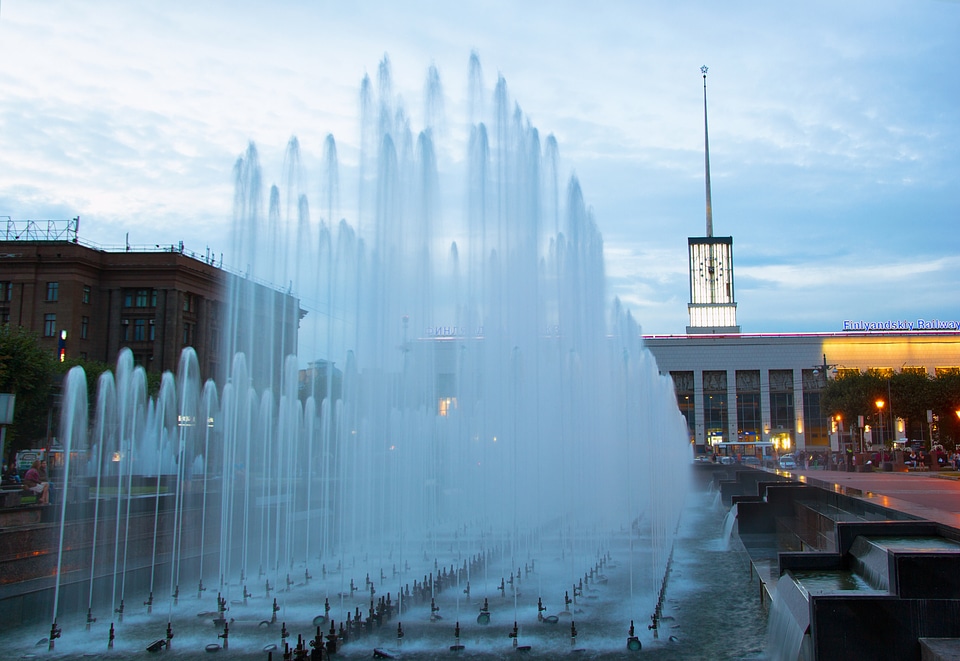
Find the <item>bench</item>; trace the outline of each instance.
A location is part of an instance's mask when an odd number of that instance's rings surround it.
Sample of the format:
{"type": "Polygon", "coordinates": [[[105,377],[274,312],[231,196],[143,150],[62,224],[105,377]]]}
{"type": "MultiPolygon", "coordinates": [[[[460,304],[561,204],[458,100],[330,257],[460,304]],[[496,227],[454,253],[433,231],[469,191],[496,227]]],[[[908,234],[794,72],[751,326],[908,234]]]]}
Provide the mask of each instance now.
{"type": "Polygon", "coordinates": [[[0,489],[0,508],[10,508],[25,505],[35,505],[38,501],[37,495],[29,492],[18,486],[8,486],[0,489]]]}

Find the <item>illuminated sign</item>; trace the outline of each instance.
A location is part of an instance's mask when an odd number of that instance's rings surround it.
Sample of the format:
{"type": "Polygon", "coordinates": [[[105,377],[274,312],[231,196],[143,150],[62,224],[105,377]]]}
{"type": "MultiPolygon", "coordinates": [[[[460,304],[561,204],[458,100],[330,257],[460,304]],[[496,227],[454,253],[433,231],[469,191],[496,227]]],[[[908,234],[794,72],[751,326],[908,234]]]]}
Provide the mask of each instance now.
{"type": "Polygon", "coordinates": [[[925,319],[914,320],[890,320],[874,322],[859,320],[843,320],[843,331],[893,331],[898,332],[920,330],[931,330],[954,331],[960,330],[960,321],[955,320],[925,319]]]}

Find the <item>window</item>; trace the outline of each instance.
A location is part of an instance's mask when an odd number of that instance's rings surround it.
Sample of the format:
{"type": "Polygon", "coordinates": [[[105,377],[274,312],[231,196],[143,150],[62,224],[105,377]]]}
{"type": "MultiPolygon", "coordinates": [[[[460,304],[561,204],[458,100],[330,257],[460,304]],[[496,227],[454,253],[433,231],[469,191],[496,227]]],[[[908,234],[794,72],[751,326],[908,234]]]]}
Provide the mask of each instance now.
{"type": "Polygon", "coordinates": [[[44,337],[52,337],[56,336],[56,314],[50,313],[44,315],[44,337]]]}
{"type": "Polygon", "coordinates": [[[134,307],[139,308],[156,307],[157,301],[157,290],[149,288],[139,288],[137,289],[128,289],[123,291],[124,300],[123,307],[134,307]]]}
{"type": "Polygon", "coordinates": [[[48,282],[46,292],[46,301],[51,302],[58,301],[59,286],[59,282],[48,282]]]}
{"type": "Polygon", "coordinates": [[[91,299],[91,287],[87,285],[84,285],[82,291],[82,304],[89,304],[91,299]]]}
{"type": "Polygon", "coordinates": [[[730,440],[728,436],[727,403],[727,375],[725,371],[703,371],[703,389],[704,395],[703,410],[704,430],[707,443],[713,444],[730,440]]]}
{"type": "Polygon", "coordinates": [[[795,429],[795,412],[793,374],[793,370],[769,370],[770,406],[770,416],[771,432],[784,433],[789,433],[792,439],[792,433],[795,429]]]}
{"type": "Polygon", "coordinates": [[[804,391],[802,399],[803,412],[807,445],[829,446],[829,417],[823,411],[821,407],[821,393],[804,391]]]}
{"type": "Polygon", "coordinates": [[[154,320],[150,319],[148,327],[148,338],[150,342],[155,341],[155,325],[154,320]]]}
{"type": "MultiPolygon", "coordinates": [[[[683,372],[671,372],[671,376],[673,380],[678,406],[687,423],[688,434],[692,443],[696,438],[696,412],[694,402],[694,373],[691,371],[683,372]]],[[[698,451],[703,451],[701,447],[698,451]]]]}
{"type": "Polygon", "coordinates": [[[189,293],[185,293],[183,300],[183,312],[191,312],[193,305],[193,295],[189,293]]]}
{"type": "Polygon", "coordinates": [[[0,302],[8,302],[12,300],[12,282],[0,282],[0,302]]]}
{"type": "Polygon", "coordinates": [[[80,335],[81,339],[88,339],[89,317],[83,316],[81,318],[80,335]]]}
{"type": "Polygon", "coordinates": [[[155,289],[150,289],[145,288],[141,289],[137,289],[135,296],[135,306],[139,308],[152,307],[156,307],[157,293],[155,289]]]}
{"type": "Polygon", "coordinates": [[[120,335],[121,341],[125,342],[129,342],[129,337],[130,319],[122,319],[121,324],[121,330],[120,335]]]}
{"type": "Polygon", "coordinates": [[[792,392],[770,392],[771,425],[772,429],[792,431],[794,426],[794,401],[792,392]]]}
{"type": "Polygon", "coordinates": [[[10,315],[9,311],[0,311],[0,324],[9,324],[10,319],[10,315]]]}
{"type": "Polygon", "coordinates": [[[759,370],[736,370],[736,377],[737,390],[736,399],[738,430],[738,436],[740,441],[763,440],[761,414],[761,383],[759,370]]]}
{"type": "Polygon", "coordinates": [[[187,346],[190,345],[191,339],[191,335],[192,325],[189,323],[184,323],[183,328],[183,345],[187,346]]]}
{"type": "Polygon", "coordinates": [[[134,322],[134,332],[133,341],[138,342],[143,342],[146,338],[146,319],[136,319],[134,322]]]}

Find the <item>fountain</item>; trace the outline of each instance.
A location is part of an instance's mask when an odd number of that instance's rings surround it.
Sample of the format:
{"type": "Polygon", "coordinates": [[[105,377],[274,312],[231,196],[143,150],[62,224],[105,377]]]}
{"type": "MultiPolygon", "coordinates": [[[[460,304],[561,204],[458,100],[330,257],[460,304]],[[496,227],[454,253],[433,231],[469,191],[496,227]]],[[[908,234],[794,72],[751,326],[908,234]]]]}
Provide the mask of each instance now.
{"type": "Polygon", "coordinates": [[[470,58],[469,127],[460,181],[444,185],[442,91],[436,69],[428,72],[423,130],[414,135],[408,113],[393,96],[389,61],[383,59],[376,82],[362,81],[358,198],[341,221],[339,159],[332,135],[324,146],[318,221],[313,221],[297,139],[289,141],[280,185],[271,188],[264,208],[260,159],[253,144],[237,162],[233,253],[249,277],[230,292],[223,325],[224,379],[201,383],[195,353],[185,348],[176,374],[164,373],[157,397],[147,397],[145,375],[126,350],[99,383],[89,426],[83,374],[72,370],[66,381],[61,435],[70,459],[65,489],[82,484],[90,495],[62,507],[53,601],[48,649],[147,651],[228,650],[257,658],[378,652],[384,658],[512,651],[537,654],[637,651],[657,639],[689,463],[686,424],[677,409],[673,388],[641,343],[639,325],[618,302],[607,311],[602,238],[574,177],[561,195],[557,141],[541,137],[498,79],[487,115],[479,59],[470,58]],[[253,280],[282,283],[308,312],[300,332],[301,346],[270,352],[298,311],[274,311],[256,301],[253,280]]]}

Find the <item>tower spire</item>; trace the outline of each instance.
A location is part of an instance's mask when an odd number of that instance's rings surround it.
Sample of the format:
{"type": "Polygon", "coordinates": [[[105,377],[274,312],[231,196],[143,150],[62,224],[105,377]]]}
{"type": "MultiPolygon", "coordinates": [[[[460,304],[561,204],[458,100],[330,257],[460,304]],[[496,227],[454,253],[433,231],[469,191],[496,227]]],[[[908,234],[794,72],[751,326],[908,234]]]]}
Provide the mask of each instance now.
{"type": "Polygon", "coordinates": [[[703,78],[704,102],[704,124],[705,146],[705,177],[706,199],[706,237],[713,237],[711,189],[709,151],[709,145],[707,115],[707,94],[706,79],[708,67],[704,65],[700,68],[703,78]]]}

